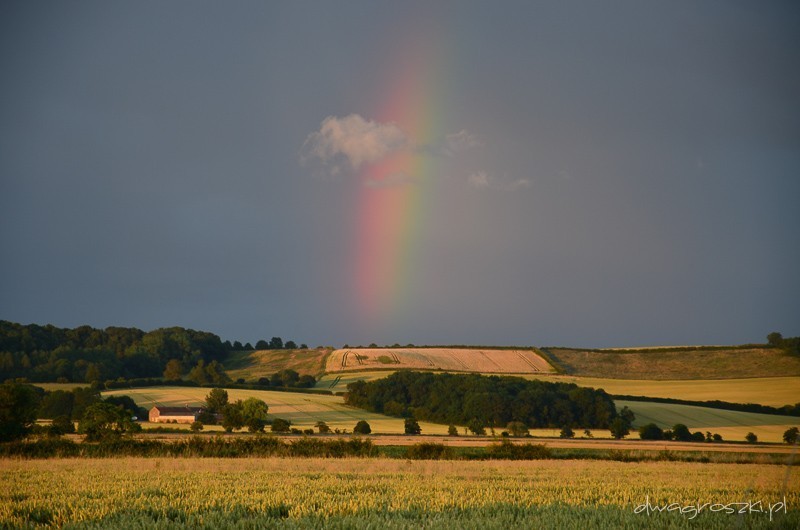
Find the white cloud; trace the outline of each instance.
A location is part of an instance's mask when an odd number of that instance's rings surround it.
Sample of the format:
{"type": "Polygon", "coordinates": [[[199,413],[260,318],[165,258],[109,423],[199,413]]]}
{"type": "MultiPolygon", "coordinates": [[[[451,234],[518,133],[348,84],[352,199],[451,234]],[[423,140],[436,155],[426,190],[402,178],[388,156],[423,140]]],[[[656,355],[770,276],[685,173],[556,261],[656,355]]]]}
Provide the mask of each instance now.
{"type": "Polygon", "coordinates": [[[323,120],[319,130],[309,135],[303,146],[303,159],[317,158],[322,164],[330,166],[333,174],[341,172],[340,161],[345,158],[353,170],[357,170],[363,165],[378,161],[392,153],[409,147],[410,141],[404,132],[394,123],[382,123],[365,119],[356,113],[341,118],[330,116],[323,120]]]}
{"type": "Polygon", "coordinates": [[[470,175],[467,180],[468,185],[473,188],[482,190],[489,189],[504,191],[513,191],[530,188],[532,185],[532,180],[525,178],[519,179],[509,182],[505,179],[498,180],[484,171],[478,171],[470,175]]]}
{"type": "Polygon", "coordinates": [[[528,179],[517,179],[508,186],[510,190],[514,190],[526,188],[530,188],[532,186],[532,182],[528,179]]]}
{"type": "Polygon", "coordinates": [[[483,142],[475,135],[463,129],[456,133],[447,134],[445,137],[445,144],[444,151],[447,156],[452,156],[456,153],[483,146],[483,142]]]}
{"type": "Polygon", "coordinates": [[[485,189],[490,187],[489,177],[487,173],[483,171],[479,171],[470,175],[468,179],[469,185],[475,188],[480,189],[485,189]]]}

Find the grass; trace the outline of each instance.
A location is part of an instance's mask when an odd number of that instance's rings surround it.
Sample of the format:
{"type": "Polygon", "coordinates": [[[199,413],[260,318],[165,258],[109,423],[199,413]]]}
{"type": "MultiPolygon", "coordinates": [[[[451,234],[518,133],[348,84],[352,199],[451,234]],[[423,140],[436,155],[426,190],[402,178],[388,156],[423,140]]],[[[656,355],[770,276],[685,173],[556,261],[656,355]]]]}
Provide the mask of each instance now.
{"type": "Polygon", "coordinates": [[[545,350],[568,375],[605,378],[671,380],[740,378],[782,376],[800,376],[800,357],[789,354],[777,348],[754,348],[704,349],[699,347],[695,350],[682,348],[677,350],[657,349],[646,351],[590,351],[573,349],[549,348],[545,350]]]}
{"type": "Polygon", "coordinates": [[[255,381],[262,377],[268,377],[275,373],[285,369],[292,369],[303,375],[313,375],[317,377],[321,376],[325,368],[325,360],[332,350],[324,348],[316,349],[294,349],[243,351],[232,352],[226,359],[224,364],[227,375],[234,380],[242,378],[248,381],[255,381]]]}
{"type": "Polygon", "coordinates": [[[0,460],[0,527],[27,527],[41,524],[77,528],[214,528],[227,527],[250,528],[539,528],[729,528],[739,523],[746,528],[796,528],[800,523],[800,475],[792,473],[787,484],[782,466],[751,464],[703,464],[680,462],[640,462],[573,460],[505,461],[418,461],[362,458],[345,460],[262,458],[222,459],[168,458],[0,460]],[[766,509],[786,496],[787,514],[749,513],[742,517],[706,510],[693,520],[676,511],[646,515],[635,511],[647,500],[654,505],[761,501],[766,509]]]}

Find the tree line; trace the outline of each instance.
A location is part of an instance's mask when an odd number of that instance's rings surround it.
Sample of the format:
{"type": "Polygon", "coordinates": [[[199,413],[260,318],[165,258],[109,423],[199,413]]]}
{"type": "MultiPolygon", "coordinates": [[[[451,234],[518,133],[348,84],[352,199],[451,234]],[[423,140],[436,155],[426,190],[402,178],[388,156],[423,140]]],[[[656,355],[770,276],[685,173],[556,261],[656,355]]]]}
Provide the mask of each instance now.
{"type": "Polygon", "coordinates": [[[618,415],[611,397],[602,390],[580,387],[574,384],[531,381],[516,377],[485,376],[474,374],[438,374],[426,372],[399,371],[386,378],[369,382],[359,381],[349,384],[345,400],[346,404],[370,411],[398,417],[409,417],[438,423],[469,425],[480,423],[488,427],[501,427],[515,421],[531,428],[577,426],[589,428],[609,428],[618,415]]]}
{"type": "MultiPolygon", "coordinates": [[[[136,379],[160,377],[173,381],[185,377],[199,384],[221,384],[229,381],[224,374],[223,362],[232,351],[255,349],[249,344],[243,345],[239,342],[223,341],[213,333],[177,327],[163,328],[148,332],[136,328],[112,327],[101,329],[84,326],[71,329],[33,324],[26,325],[0,320],[0,381],[23,378],[35,382],[100,382],[121,379],[136,379]]],[[[258,341],[257,346],[267,349],[289,349],[298,347],[293,341],[284,342],[280,337],[274,337],[269,341],[258,341]]]]}

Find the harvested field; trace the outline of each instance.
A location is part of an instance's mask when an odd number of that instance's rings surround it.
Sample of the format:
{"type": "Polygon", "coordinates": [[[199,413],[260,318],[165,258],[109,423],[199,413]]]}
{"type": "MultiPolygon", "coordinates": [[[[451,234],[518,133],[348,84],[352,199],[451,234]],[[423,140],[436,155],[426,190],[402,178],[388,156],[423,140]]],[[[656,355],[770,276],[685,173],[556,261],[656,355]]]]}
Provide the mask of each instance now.
{"type": "Polygon", "coordinates": [[[336,350],[328,358],[325,371],[329,373],[358,370],[374,370],[379,368],[394,369],[441,370],[457,372],[467,372],[511,374],[542,373],[550,373],[554,370],[546,361],[533,350],[493,349],[444,348],[352,348],[336,350]]]}

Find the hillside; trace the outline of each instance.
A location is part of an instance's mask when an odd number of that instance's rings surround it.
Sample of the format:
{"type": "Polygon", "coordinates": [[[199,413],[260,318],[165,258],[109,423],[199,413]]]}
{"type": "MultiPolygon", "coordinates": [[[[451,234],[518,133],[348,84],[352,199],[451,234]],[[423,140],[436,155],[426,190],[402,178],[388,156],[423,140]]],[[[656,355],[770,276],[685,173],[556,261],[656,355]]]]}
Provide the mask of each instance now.
{"type": "Polygon", "coordinates": [[[779,348],[763,347],[681,347],[676,349],[660,348],[637,350],[589,350],[558,348],[542,349],[565,374],[586,377],[630,379],[673,380],[745,378],[787,376],[800,376],[800,356],[790,354],[779,348]]]}
{"type": "Polygon", "coordinates": [[[268,377],[277,372],[288,369],[294,370],[301,375],[312,375],[318,378],[325,372],[325,360],[332,350],[328,348],[317,348],[313,349],[279,349],[271,350],[239,351],[231,352],[224,362],[225,370],[228,376],[234,381],[240,378],[250,381],[255,381],[262,377],[268,377]]]}

